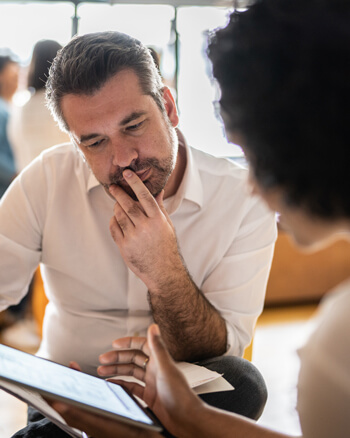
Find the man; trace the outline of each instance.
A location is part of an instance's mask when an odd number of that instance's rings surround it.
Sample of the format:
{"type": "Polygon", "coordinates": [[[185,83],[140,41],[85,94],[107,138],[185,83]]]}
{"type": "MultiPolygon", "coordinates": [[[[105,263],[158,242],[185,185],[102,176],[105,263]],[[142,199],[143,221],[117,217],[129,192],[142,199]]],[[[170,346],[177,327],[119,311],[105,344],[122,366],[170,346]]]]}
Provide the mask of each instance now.
{"type": "MultiPolygon", "coordinates": [[[[229,24],[217,32],[211,42],[209,54],[213,64],[213,72],[221,87],[220,104],[226,131],[231,140],[240,141],[250,163],[252,187],[271,208],[279,212],[281,220],[299,246],[317,249],[331,240],[350,236],[350,213],[348,152],[349,146],[349,112],[350,90],[348,83],[350,72],[350,2],[341,0],[292,0],[260,0],[245,12],[232,14],[229,24]],[[336,160],[330,160],[330,150],[336,156],[336,160]]],[[[349,436],[350,426],[350,354],[350,283],[348,279],[327,297],[320,310],[316,327],[308,342],[300,351],[301,365],[298,386],[298,410],[303,438],[343,438],[349,436]]],[[[142,377],[147,387],[129,385],[133,392],[143,398],[169,431],[178,437],[292,438],[287,435],[263,427],[240,416],[215,409],[201,402],[191,391],[173,363],[161,339],[158,326],[150,326],[148,344],[144,344],[138,354],[150,356],[146,373],[142,377]]],[[[56,408],[63,414],[70,424],[83,429],[96,438],[157,436],[78,410],[57,404],[56,408]]]]}
{"type": "MultiPolygon", "coordinates": [[[[228,161],[214,158],[188,147],[180,131],[175,131],[178,121],[176,106],[168,89],[164,87],[148,49],[129,36],[114,31],[77,37],[61,50],[52,65],[47,84],[48,104],[56,120],[69,134],[75,147],[69,144],[46,151],[18,177],[3,200],[0,210],[1,237],[0,253],[4,261],[1,282],[4,292],[0,300],[2,307],[19,300],[37,264],[41,262],[46,292],[49,299],[44,322],[42,343],[38,355],[67,365],[72,360],[79,363],[85,372],[96,374],[98,355],[110,349],[114,339],[130,335],[132,342],[145,342],[146,329],[154,319],[160,326],[174,359],[199,362],[223,373],[237,388],[220,397],[206,395],[208,401],[253,417],[259,416],[266,399],[265,388],[258,372],[239,358],[250,339],[256,319],[262,309],[275,236],[274,218],[260,202],[247,192],[245,171],[228,161]]],[[[145,359],[129,366],[143,368],[145,359]]]]}

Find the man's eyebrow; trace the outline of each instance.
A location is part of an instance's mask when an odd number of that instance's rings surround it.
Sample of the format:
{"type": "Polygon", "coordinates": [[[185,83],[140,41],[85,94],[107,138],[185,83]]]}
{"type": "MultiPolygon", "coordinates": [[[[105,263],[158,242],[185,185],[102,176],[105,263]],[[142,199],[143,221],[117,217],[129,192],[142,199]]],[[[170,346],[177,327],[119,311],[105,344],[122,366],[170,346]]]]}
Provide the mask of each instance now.
{"type": "Polygon", "coordinates": [[[146,114],[146,111],[135,111],[120,121],[119,125],[122,126],[127,124],[133,121],[146,114]]]}

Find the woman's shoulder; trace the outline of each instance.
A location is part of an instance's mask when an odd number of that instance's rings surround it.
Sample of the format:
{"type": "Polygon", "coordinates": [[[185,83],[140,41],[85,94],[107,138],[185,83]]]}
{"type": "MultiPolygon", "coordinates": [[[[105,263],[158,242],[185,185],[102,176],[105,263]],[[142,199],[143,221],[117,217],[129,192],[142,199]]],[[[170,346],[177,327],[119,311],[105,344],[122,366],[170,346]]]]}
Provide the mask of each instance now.
{"type": "Polygon", "coordinates": [[[348,279],[326,295],[322,301],[317,312],[316,316],[313,321],[314,329],[306,345],[300,351],[300,355],[302,362],[306,357],[316,360],[320,363],[325,360],[328,365],[333,362],[339,365],[347,358],[350,370],[350,301],[350,279],[348,279]]]}

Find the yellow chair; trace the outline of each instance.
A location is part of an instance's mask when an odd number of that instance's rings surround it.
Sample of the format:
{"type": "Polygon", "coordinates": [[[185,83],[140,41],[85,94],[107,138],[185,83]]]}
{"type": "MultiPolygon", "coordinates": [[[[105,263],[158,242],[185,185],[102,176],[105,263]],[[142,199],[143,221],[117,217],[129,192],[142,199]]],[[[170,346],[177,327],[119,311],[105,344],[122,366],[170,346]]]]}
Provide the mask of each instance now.
{"type": "Polygon", "coordinates": [[[45,292],[43,282],[40,271],[40,267],[38,267],[34,275],[33,281],[32,292],[32,310],[34,318],[36,322],[38,334],[42,337],[42,328],[45,311],[46,306],[48,302],[45,292]]]}
{"type": "Polygon", "coordinates": [[[252,361],[253,342],[254,337],[253,339],[252,337],[251,343],[246,347],[244,351],[243,358],[247,360],[252,361]]]}

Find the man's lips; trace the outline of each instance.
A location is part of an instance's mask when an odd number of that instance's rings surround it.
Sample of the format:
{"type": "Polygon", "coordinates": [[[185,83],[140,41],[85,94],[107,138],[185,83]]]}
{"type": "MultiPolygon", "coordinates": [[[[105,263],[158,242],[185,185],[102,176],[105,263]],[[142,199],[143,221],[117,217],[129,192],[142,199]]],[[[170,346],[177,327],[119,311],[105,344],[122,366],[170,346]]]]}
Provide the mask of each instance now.
{"type": "MultiPolygon", "coordinates": [[[[151,172],[151,167],[147,168],[149,169],[143,170],[145,169],[138,171],[132,171],[144,182],[150,176],[151,172]]],[[[112,180],[110,184],[107,185],[118,185],[122,187],[130,187],[126,180],[123,177],[117,181],[115,179],[114,181],[112,180]]]]}
{"type": "Polygon", "coordinates": [[[138,177],[143,181],[145,181],[148,177],[150,173],[151,169],[152,168],[147,168],[149,169],[138,171],[139,172],[135,172],[138,177]]]}
{"type": "MultiPolygon", "coordinates": [[[[132,171],[141,179],[139,180],[144,181],[149,177],[151,170],[150,166],[148,169],[144,170],[145,169],[141,170],[137,171],[138,172],[132,171]]],[[[126,184],[128,185],[124,178],[120,181],[124,184],[126,184]]]]}

